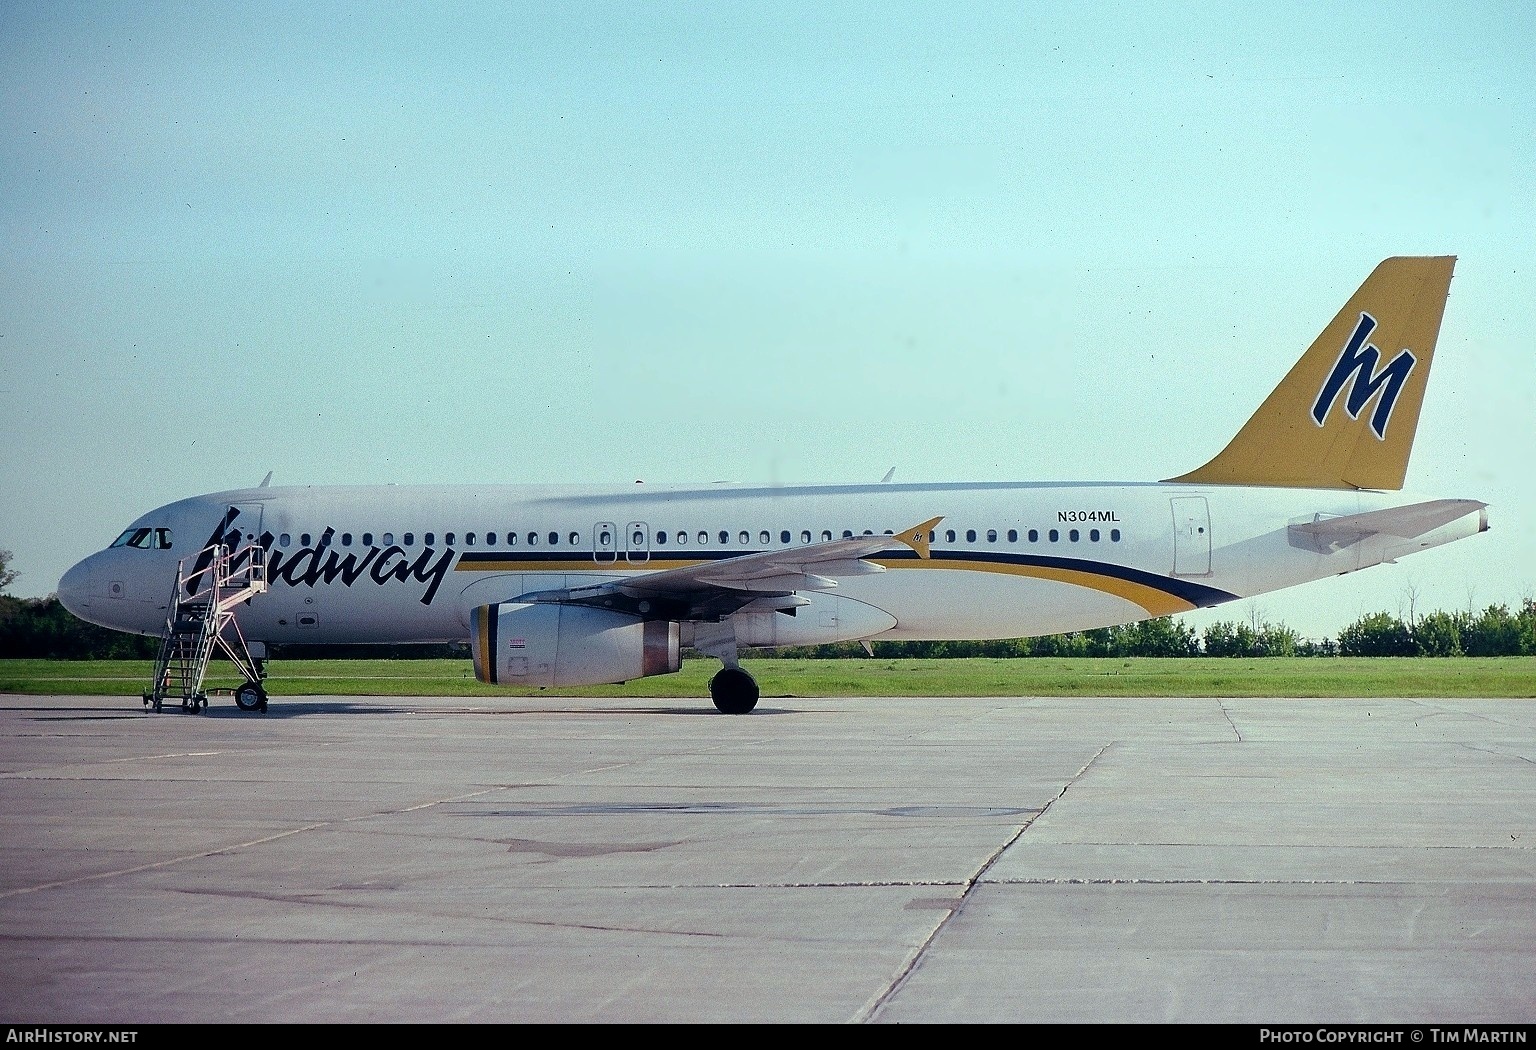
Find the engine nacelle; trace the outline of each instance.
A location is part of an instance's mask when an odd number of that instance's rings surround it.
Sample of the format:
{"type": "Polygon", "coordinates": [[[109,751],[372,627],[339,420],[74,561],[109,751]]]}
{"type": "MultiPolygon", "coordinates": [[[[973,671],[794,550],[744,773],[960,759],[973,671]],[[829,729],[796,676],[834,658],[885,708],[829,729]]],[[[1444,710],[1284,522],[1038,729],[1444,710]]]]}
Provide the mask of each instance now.
{"type": "Polygon", "coordinates": [[[476,678],[483,683],[515,686],[577,686],[611,684],[678,671],[681,665],[678,623],[671,621],[647,621],[619,612],[573,605],[507,602],[479,606],[472,611],[470,637],[476,678]]]}

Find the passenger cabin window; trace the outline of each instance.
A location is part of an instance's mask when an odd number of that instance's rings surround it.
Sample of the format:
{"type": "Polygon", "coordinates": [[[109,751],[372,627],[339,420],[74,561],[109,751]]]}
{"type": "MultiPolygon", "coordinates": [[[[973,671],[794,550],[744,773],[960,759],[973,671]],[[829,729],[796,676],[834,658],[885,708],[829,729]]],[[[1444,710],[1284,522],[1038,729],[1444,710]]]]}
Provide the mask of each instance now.
{"type": "Polygon", "coordinates": [[[309,547],[311,544],[311,534],[305,533],[300,536],[300,545],[303,547],[309,547]]]}
{"type": "Polygon", "coordinates": [[[487,546],[495,546],[497,542],[497,533],[493,531],[494,532],[488,532],[485,537],[485,542],[487,546]]]}
{"type": "Polygon", "coordinates": [[[394,538],[392,533],[387,533],[387,532],[382,535],[381,540],[382,545],[387,546],[392,546],[394,543],[394,538]]]}
{"type": "Polygon", "coordinates": [[[435,544],[434,533],[430,532],[424,534],[423,543],[427,546],[431,546],[435,544]]]}
{"type": "Polygon", "coordinates": [[[476,541],[476,535],[474,532],[466,533],[464,542],[466,546],[474,546],[476,541]]]}
{"type": "Polygon", "coordinates": [[[414,542],[414,537],[413,533],[408,532],[403,535],[403,546],[411,546],[414,542]]]}
{"type": "Polygon", "coordinates": [[[1030,529],[1028,532],[1028,540],[1030,543],[1034,543],[1038,542],[1039,538],[1038,530],[1034,529],[1030,529]]]}
{"type": "Polygon", "coordinates": [[[527,535],[527,541],[529,546],[536,546],[538,542],[538,532],[530,531],[527,535]]]}
{"type": "Polygon", "coordinates": [[[765,529],[759,533],[759,541],[761,545],[767,545],[770,541],[770,535],[765,529]]]}
{"type": "Polygon", "coordinates": [[[1121,538],[1121,533],[1119,529],[1111,529],[1110,536],[1111,542],[1120,542],[1121,538]]]}
{"type": "Polygon", "coordinates": [[[1089,539],[1093,542],[1100,542],[1100,530],[1096,529],[1092,529],[1089,533],[1089,539]]]}
{"type": "Polygon", "coordinates": [[[550,531],[548,534],[548,541],[551,546],[558,545],[559,539],[558,533],[554,531],[550,531]]]}
{"type": "MultiPolygon", "coordinates": [[[[708,533],[700,529],[697,536],[697,540],[700,545],[708,545],[708,533]]],[[[725,543],[725,534],[721,532],[721,543],[725,543]]]]}
{"type": "Polygon", "coordinates": [[[828,542],[832,540],[832,532],[829,530],[823,530],[821,533],[821,538],[822,542],[828,542]]]}
{"type": "Polygon", "coordinates": [[[1007,533],[1007,539],[1009,543],[1016,543],[1018,540],[1018,531],[1015,529],[1009,529],[1007,533]]]}
{"type": "Polygon", "coordinates": [[[977,535],[976,531],[973,529],[971,530],[967,530],[966,535],[967,542],[975,543],[977,535]]]}
{"type": "Polygon", "coordinates": [[[987,531],[987,541],[993,543],[997,542],[997,532],[994,528],[987,531]]]}
{"type": "Polygon", "coordinates": [[[373,546],[373,533],[364,533],[362,536],[362,545],[367,546],[373,546]]]}
{"type": "Polygon", "coordinates": [[[349,547],[352,543],[352,535],[350,532],[342,533],[341,544],[344,547],[349,547]]]}
{"type": "Polygon", "coordinates": [[[657,530],[655,534],[655,541],[657,545],[665,545],[667,541],[667,532],[664,530],[657,530]]]}
{"type": "Polygon", "coordinates": [[[743,545],[747,545],[750,541],[750,537],[747,531],[744,530],[739,533],[739,542],[743,545]]]}
{"type": "Polygon", "coordinates": [[[1055,529],[1050,529],[1048,535],[1050,542],[1054,543],[1059,541],[1059,531],[1055,529]]]}
{"type": "Polygon", "coordinates": [[[580,532],[572,531],[569,535],[569,543],[573,546],[580,546],[580,532]]]}
{"type": "Polygon", "coordinates": [[[807,544],[811,543],[812,539],[811,533],[807,530],[802,530],[800,541],[803,544],[807,544]]]}
{"type": "Polygon", "coordinates": [[[945,534],[946,542],[952,543],[956,541],[957,533],[952,529],[946,530],[945,534]]]}
{"type": "MultiPolygon", "coordinates": [[[[684,530],[679,530],[676,535],[676,544],[685,546],[688,542],[688,533],[684,530]]],[[[659,534],[664,537],[665,534],[659,534]]]]}
{"type": "Polygon", "coordinates": [[[279,537],[279,546],[286,548],[290,545],[291,541],[290,533],[282,533],[279,537]]]}
{"type": "Polygon", "coordinates": [[[1080,537],[1079,529],[1071,529],[1069,532],[1069,540],[1074,543],[1078,542],[1080,537]]]}

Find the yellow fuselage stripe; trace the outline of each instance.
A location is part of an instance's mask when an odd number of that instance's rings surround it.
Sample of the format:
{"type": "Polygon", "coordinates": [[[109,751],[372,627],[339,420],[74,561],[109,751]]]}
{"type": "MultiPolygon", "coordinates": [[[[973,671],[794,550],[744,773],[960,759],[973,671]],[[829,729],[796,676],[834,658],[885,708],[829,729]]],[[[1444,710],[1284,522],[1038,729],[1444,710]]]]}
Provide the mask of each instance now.
{"type": "Polygon", "coordinates": [[[1004,564],[968,561],[932,559],[916,564],[909,561],[882,562],[878,559],[869,559],[892,569],[938,569],[987,572],[1050,580],[1114,595],[1138,605],[1153,616],[1162,616],[1194,610],[1197,606],[1193,603],[1155,587],[1116,577],[1087,571],[1035,565],[1004,564]]]}

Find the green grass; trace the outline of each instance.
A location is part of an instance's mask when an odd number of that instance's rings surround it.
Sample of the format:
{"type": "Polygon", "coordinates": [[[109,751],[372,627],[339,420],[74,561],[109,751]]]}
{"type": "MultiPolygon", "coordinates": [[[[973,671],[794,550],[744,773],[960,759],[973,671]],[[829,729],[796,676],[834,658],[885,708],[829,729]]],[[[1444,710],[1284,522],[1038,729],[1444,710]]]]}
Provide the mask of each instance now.
{"type": "MultiPolygon", "coordinates": [[[[892,660],[879,658],[830,660],[748,659],[744,664],[758,679],[763,696],[889,696],[1470,697],[1536,697],[1536,657],[1497,658],[1374,658],[1162,659],[1145,658],[892,660]]],[[[654,697],[705,696],[718,662],[688,659],[679,673],[613,686],[537,690],[493,688],[476,682],[469,660],[274,660],[269,666],[268,691],[273,697],[318,695],[364,696],[373,695],[477,696],[558,695],[654,697]]],[[[153,665],[147,661],[0,660],[0,693],[129,696],[137,698],[150,680],[153,665]]],[[[228,664],[215,662],[206,683],[210,691],[239,685],[228,664]]]]}

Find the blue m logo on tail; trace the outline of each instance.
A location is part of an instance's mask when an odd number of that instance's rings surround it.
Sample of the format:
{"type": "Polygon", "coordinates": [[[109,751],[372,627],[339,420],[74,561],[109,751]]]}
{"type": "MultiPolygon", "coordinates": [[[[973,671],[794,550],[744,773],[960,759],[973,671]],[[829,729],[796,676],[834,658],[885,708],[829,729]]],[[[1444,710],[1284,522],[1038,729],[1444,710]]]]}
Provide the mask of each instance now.
{"type": "Polygon", "coordinates": [[[1378,322],[1368,314],[1362,312],[1357,326],[1320,391],[1312,410],[1312,417],[1319,426],[1323,425],[1332,406],[1347,382],[1354,378],[1345,405],[1349,418],[1358,419],[1361,411],[1379,390],[1381,394],[1370,420],[1371,429],[1379,439],[1384,439],[1388,423],[1403,385],[1416,363],[1416,358],[1409,349],[1404,349],[1378,372],[1376,367],[1380,359],[1379,348],[1366,342],[1378,322]]]}

